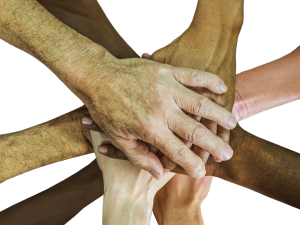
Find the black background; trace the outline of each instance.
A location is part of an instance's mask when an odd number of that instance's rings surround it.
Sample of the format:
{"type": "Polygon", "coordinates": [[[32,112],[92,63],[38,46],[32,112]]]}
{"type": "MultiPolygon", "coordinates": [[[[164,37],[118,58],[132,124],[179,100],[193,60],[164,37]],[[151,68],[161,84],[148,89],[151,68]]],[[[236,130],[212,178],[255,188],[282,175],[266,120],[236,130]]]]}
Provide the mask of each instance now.
{"type": "MultiPolygon", "coordinates": [[[[79,107],[82,103],[42,64],[27,54],[0,41],[1,73],[1,133],[10,132],[28,127],[47,120],[79,107]]],[[[237,56],[237,72],[251,68],[278,58],[299,46],[299,14],[297,1],[264,1],[263,5],[258,1],[246,1],[245,8],[245,23],[239,41],[237,56]]],[[[113,24],[129,44],[140,54],[145,51],[150,53],[167,44],[185,30],[191,20],[197,1],[162,1],[133,1],[106,1],[102,0],[101,4],[113,24]]],[[[250,224],[295,224],[299,219],[299,211],[246,189],[214,178],[211,191],[208,197],[202,205],[204,219],[207,224],[229,223],[234,224],[246,223],[250,224]]],[[[8,181],[0,185],[0,210],[5,208],[53,185],[79,170],[93,160],[94,156],[87,156],[43,168],[8,181]]],[[[259,136],[294,150],[299,151],[298,139],[299,135],[297,128],[300,124],[299,115],[299,102],[295,102],[263,113],[240,123],[243,128],[259,136]]],[[[102,200],[100,199],[85,209],[68,224],[99,224],[99,219],[102,200]]]]}

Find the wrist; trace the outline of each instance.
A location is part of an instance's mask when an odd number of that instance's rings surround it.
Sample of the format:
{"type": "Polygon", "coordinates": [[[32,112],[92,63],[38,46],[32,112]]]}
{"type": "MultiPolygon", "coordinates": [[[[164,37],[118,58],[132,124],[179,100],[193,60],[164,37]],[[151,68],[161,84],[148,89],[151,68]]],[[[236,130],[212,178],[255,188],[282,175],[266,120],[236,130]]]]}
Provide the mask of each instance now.
{"type": "MultiPolygon", "coordinates": [[[[239,76],[237,76],[236,83],[235,95],[235,99],[232,111],[238,122],[250,116],[249,111],[249,107],[252,108],[254,107],[249,106],[249,101],[244,101],[250,98],[247,97],[247,93],[245,93],[245,90],[240,88],[239,81],[239,76]]],[[[255,103],[254,106],[256,105],[255,103]]]]}
{"type": "Polygon", "coordinates": [[[93,83],[97,80],[101,79],[103,64],[114,59],[114,57],[105,49],[103,47],[92,42],[85,42],[81,41],[78,46],[72,49],[67,50],[70,54],[69,59],[62,64],[58,72],[61,79],[70,90],[86,104],[88,99],[92,92],[91,88],[93,83]]]}
{"type": "Polygon", "coordinates": [[[88,114],[89,114],[89,112],[85,105],[73,111],[74,112],[72,116],[72,127],[70,130],[74,135],[76,134],[82,138],[86,139],[86,143],[89,147],[89,152],[92,153],[94,152],[92,145],[92,141],[91,137],[90,130],[86,129],[82,124],[82,117],[88,114]]]}
{"type": "Polygon", "coordinates": [[[254,140],[249,139],[249,134],[238,125],[233,129],[230,134],[230,141],[229,143],[232,148],[234,151],[233,157],[230,160],[219,163],[215,163],[219,165],[218,166],[217,171],[215,171],[214,176],[233,183],[237,183],[238,181],[244,177],[243,170],[236,165],[245,161],[245,153],[250,154],[249,151],[249,143],[254,140]],[[235,169],[238,168],[240,169],[235,169]]]}
{"type": "Polygon", "coordinates": [[[167,209],[163,208],[158,213],[157,210],[153,209],[158,224],[161,225],[170,225],[174,224],[179,225],[183,225],[187,224],[192,225],[200,225],[204,224],[201,211],[200,204],[196,205],[191,206],[193,207],[187,206],[183,206],[177,207],[173,205],[167,209]]]}
{"type": "Polygon", "coordinates": [[[117,192],[113,190],[105,191],[104,197],[103,210],[103,224],[107,224],[112,225],[117,224],[132,225],[149,224],[151,216],[153,204],[153,201],[143,197],[132,196],[125,193],[119,189],[117,192]]]}

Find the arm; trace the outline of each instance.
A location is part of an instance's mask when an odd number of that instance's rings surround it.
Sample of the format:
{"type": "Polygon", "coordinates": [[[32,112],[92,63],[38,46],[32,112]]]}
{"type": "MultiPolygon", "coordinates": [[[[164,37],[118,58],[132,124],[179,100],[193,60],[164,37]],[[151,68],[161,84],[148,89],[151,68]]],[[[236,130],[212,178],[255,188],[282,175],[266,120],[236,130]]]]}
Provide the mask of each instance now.
{"type": "Polygon", "coordinates": [[[102,46],[118,59],[133,58],[140,58],[134,51],[124,40],[115,29],[110,22],[99,4],[96,0],[63,0],[65,1],[57,0],[38,0],[40,4],[48,10],[52,14],[58,19],[68,26],[84,36],[88,38],[94,42],[102,46]]]}
{"type": "Polygon", "coordinates": [[[83,128],[82,130],[80,123],[80,118],[88,112],[85,107],[83,107],[78,109],[50,121],[19,132],[2,135],[0,137],[0,182],[29,171],[49,164],[75,157],[90,153],[92,152],[89,133],[83,128]],[[69,141],[67,146],[65,140],[69,141]]]}
{"type": "Polygon", "coordinates": [[[236,127],[236,121],[231,121],[232,114],[211,101],[205,99],[182,85],[209,87],[214,93],[225,93],[220,88],[223,80],[214,75],[186,68],[177,68],[141,59],[118,59],[109,53],[106,49],[80,34],[57,19],[35,0],[24,1],[20,0],[13,0],[9,1],[1,0],[0,6],[3,10],[0,17],[0,38],[17,47],[27,52],[42,62],[57,75],[60,80],[77,96],[83,101],[95,121],[108,135],[114,145],[123,151],[132,163],[148,171],[155,170],[158,178],[162,175],[163,168],[158,159],[148,148],[144,142],[150,143],[157,147],[185,169],[188,174],[195,177],[203,172],[204,165],[200,157],[196,155],[177,138],[173,135],[172,130],[182,137],[189,136],[203,132],[209,137],[204,141],[197,139],[192,142],[205,148],[223,160],[223,149],[231,150],[227,143],[203,128],[201,124],[193,120],[181,111],[181,109],[191,113],[206,117],[229,129],[236,127]],[[204,102],[214,108],[211,113],[206,113],[200,110],[193,110],[199,108],[199,102],[204,102]],[[213,78],[213,82],[209,84],[205,83],[206,77],[213,78]],[[178,156],[182,154],[187,154],[186,159],[178,156]],[[212,143],[219,143],[216,150],[212,143]],[[181,126],[179,122],[184,122],[186,126],[181,126]],[[163,135],[166,139],[162,139],[163,135]]]}
{"type": "MultiPolygon", "coordinates": [[[[223,95],[215,95],[206,89],[192,88],[197,92],[211,98],[220,105],[231,111],[233,106],[235,95],[236,59],[236,49],[238,37],[243,23],[243,0],[219,0],[215,1],[205,0],[200,0],[198,3],[193,20],[189,28],[180,36],[167,46],[154,52],[151,56],[144,54],[143,57],[159,62],[169,64],[175,66],[180,66],[202,70],[215,73],[223,79],[229,90],[223,95]]],[[[229,142],[229,131],[213,123],[206,118],[202,118],[201,122],[209,128],[213,133],[217,133],[224,141],[229,142]]],[[[202,151],[197,153],[205,162],[209,155],[206,151],[205,155],[202,151]]],[[[208,107],[203,106],[203,110],[210,110],[208,107]]],[[[222,160],[216,157],[214,159],[219,162],[222,160]]],[[[233,153],[228,151],[227,154],[232,155],[233,153]]],[[[200,117],[194,117],[199,121],[200,117]]]]}
{"type": "Polygon", "coordinates": [[[162,179],[157,180],[145,171],[132,165],[127,161],[108,158],[102,155],[98,151],[98,147],[104,140],[105,135],[91,130],[91,137],[98,164],[103,174],[104,186],[103,218],[103,225],[125,224],[135,225],[149,224],[153,205],[153,200],[156,193],[160,188],[174,176],[174,174],[169,172],[169,170],[165,170],[162,179]]]}
{"type": "Polygon", "coordinates": [[[238,121],[254,115],[260,112],[285,104],[300,98],[300,91],[299,87],[300,83],[300,63],[300,47],[299,47],[289,54],[279,59],[263,65],[241,73],[237,75],[236,82],[235,104],[234,105],[233,111],[238,121]]]}
{"type": "Polygon", "coordinates": [[[299,191],[300,183],[300,170],[299,166],[300,158],[300,154],[259,138],[243,130],[242,128],[238,127],[233,131],[231,144],[235,147],[236,151],[235,157],[230,162],[217,164],[213,174],[216,176],[233,183],[243,186],[267,196],[292,206],[300,209],[300,195],[299,191]]]}
{"type": "MultiPolygon", "coordinates": [[[[22,224],[41,225],[65,224],[70,220],[87,205],[103,195],[103,181],[102,174],[97,164],[96,160],[72,176],[50,188],[32,197],[6,209],[0,213],[0,224],[8,224],[13,225],[22,224]]],[[[71,144],[71,140],[66,146],[71,144]]]]}
{"type": "MultiPolygon", "coordinates": [[[[36,168],[77,156],[92,152],[89,132],[81,126],[80,122],[83,115],[88,113],[87,108],[83,107],[79,109],[48,122],[19,132],[0,136],[0,162],[2,162],[0,168],[0,182],[36,168]],[[61,148],[64,139],[70,141],[66,148],[61,148]],[[20,154],[20,149],[26,149],[26,153],[20,154]],[[59,151],[53,151],[53,149],[59,149],[59,151]],[[77,132],[71,133],[72,129],[77,132]],[[63,137],[58,140],[58,136],[63,137]]],[[[136,53],[131,49],[112,26],[97,1],[92,0],[80,1],[80,5],[76,4],[75,6],[69,2],[65,1],[60,1],[53,0],[49,1],[40,1],[46,9],[55,15],[59,19],[97,43],[106,46],[108,50],[115,53],[117,57],[131,58],[138,57],[136,53]],[[119,43],[117,49],[115,43],[119,43]]]]}

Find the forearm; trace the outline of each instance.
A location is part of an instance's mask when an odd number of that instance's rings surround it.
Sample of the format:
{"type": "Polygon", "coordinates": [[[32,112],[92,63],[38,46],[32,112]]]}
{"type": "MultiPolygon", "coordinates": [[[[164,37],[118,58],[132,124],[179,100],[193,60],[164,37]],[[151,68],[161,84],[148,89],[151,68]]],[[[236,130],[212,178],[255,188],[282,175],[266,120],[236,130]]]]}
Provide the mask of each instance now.
{"type": "Polygon", "coordinates": [[[238,127],[232,133],[231,144],[235,150],[235,154],[231,160],[219,164],[219,168],[216,172],[216,175],[223,179],[245,187],[297,208],[300,208],[300,194],[299,190],[300,184],[300,170],[299,166],[300,160],[300,154],[289,150],[254,136],[238,127]]]}
{"type": "Polygon", "coordinates": [[[80,123],[82,116],[88,113],[87,108],[83,107],[78,109],[43,124],[38,125],[28,129],[14,133],[2,135],[0,137],[0,182],[29,171],[49,164],[86,154],[93,152],[89,133],[80,123]]]}
{"type": "Polygon", "coordinates": [[[22,224],[24,223],[33,225],[37,225],[41,224],[48,225],[54,224],[61,225],[65,224],[86,206],[103,195],[103,181],[102,174],[95,160],[89,165],[72,176],[45,191],[44,191],[9,208],[0,213],[0,224],[22,224]]]}
{"type": "Polygon", "coordinates": [[[122,38],[114,28],[106,16],[104,12],[99,4],[96,0],[67,0],[63,1],[57,0],[39,0],[40,3],[51,13],[57,18],[68,26],[91,40],[96,43],[102,46],[106,49],[113,55],[117,58],[123,59],[124,58],[134,58],[138,56],[131,48],[122,38]]]}
{"type": "Polygon", "coordinates": [[[9,1],[1,0],[0,5],[2,12],[0,18],[0,38],[17,47],[27,52],[42,62],[50,69],[82,100],[84,99],[82,76],[81,72],[85,69],[94,67],[91,65],[90,58],[93,56],[99,58],[99,64],[107,52],[102,46],[98,45],[69,27],[57,19],[35,0],[29,0],[25,1],[19,0],[13,0],[9,1]]]}
{"type": "Polygon", "coordinates": [[[206,26],[212,28],[216,28],[217,30],[226,28],[229,30],[236,29],[238,33],[243,23],[243,10],[244,0],[216,0],[212,1],[208,0],[198,0],[198,2],[194,16],[191,24],[192,26],[201,27],[206,26]]]}
{"type": "MultiPolygon", "coordinates": [[[[226,109],[231,110],[233,105],[235,90],[236,64],[236,49],[238,38],[243,22],[243,8],[244,0],[218,0],[214,1],[206,0],[199,0],[194,17],[189,29],[193,31],[195,37],[190,40],[195,40],[194,46],[201,50],[200,69],[217,74],[225,83],[228,87],[228,90],[223,97],[219,98],[219,103],[226,106],[226,109]]],[[[194,63],[199,66],[199,61],[194,63]]]]}
{"type": "MultiPolygon", "coordinates": [[[[218,0],[214,1],[206,0],[199,0],[197,6],[193,20],[190,27],[197,31],[204,44],[209,43],[206,48],[206,52],[204,54],[210,53],[210,57],[204,60],[203,66],[205,66],[205,69],[213,71],[219,75],[217,72],[221,69],[230,74],[235,74],[235,57],[237,41],[243,22],[243,8],[244,0],[218,0]],[[225,69],[227,64],[229,68],[225,69]]],[[[201,45],[200,41],[197,45],[201,45]]]]}
{"type": "Polygon", "coordinates": [[[241,120],[254,115],[260,112],[285,104],[300,98],[300,88],[299,90],[300,82],[300,49],[299,47],[289,54],[277,60],[238,74],[236,78],[236,89],[234,109],[233,111],[235,114],[237,119],[241,120]]]}
{"type": "Polygon", "coordinates": [[[158,225],[169,225],[174,224],[179,225],[183,225],[187,224],[192,225],[203,225],[205,224],[203,218],[201,207],[202,206],[196,205],[198,206],[190,205],[187,206],[179,205],[178,204],[179,208],[177,208],[177,205],[169,205],[171,206],[166,208],[168,209],[163,209],[164,212],[163,215],[158,213],[155,218],[158,225]]]}
{"type": "Polygon", "coordinates": [[[154,195],[153,197],[145,196],[134,196],[134,193],[127,194],[123,189],[121,192],[119,187],[114,192],[112,188],[104,194],[103,211],[103,225],[117,225],[121,224],[126,225],[148,225],[150,222],[151,215],[152,213],[153,201],[154,195]]]}

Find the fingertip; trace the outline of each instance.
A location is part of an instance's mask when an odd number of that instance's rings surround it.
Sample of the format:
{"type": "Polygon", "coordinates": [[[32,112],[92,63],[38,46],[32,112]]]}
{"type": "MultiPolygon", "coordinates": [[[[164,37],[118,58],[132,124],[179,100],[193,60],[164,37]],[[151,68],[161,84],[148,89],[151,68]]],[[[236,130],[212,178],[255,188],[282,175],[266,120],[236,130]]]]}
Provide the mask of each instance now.
{"type": "Polygon", "coordinates": [[[222,160],[216,157],[213,157],[214,161],[219,163],[223,161],[222,160]]]}
{"type": "Polygon", "coordinates": [[[91,117],[88,115],[86,115],[82,117],[82,121],[81,121],[83,125],[88,126],[92,125],[93,121],[91,117]]]}
{"type": "Polygon", "coordinates": [[[163,175],[164,175],[170,172],[170,170],[165,168],[163,168],[163,175]]]}
{"type": "Polygon", "coordinates": [[[100,145],[99,147],[98,145],[98,152],[103,155],[106,155],[108,152],[108,147],[104,145],[100,145]]]}
{"type": "Polygon", "coordinates": [[[220,84],[220,89],[221,93],[225,93],[228,89],[228,88],[224,83],[223,81],[221,85],[220,84]]]}
{"type": "Polygon", "coordinates": [[[197,179],[201,179],[205,176],[206,172],[206,171],[207,170],[203,169],[199,171],[196,176],[197,179]]]}
{"type": "Polygon", "coordinates": [[[150,59],[151,55],[147,53],[143,53],[142,56],[142,58],[146,59],[150,59]]]}
{"type": "Polygon", "coordinates": [[[157,172],[154,170],[149,170],[151,171],[147,171],[157,180],[159,180],[161,177],[161,175],[157,172]]]}

